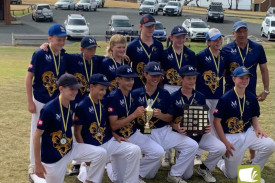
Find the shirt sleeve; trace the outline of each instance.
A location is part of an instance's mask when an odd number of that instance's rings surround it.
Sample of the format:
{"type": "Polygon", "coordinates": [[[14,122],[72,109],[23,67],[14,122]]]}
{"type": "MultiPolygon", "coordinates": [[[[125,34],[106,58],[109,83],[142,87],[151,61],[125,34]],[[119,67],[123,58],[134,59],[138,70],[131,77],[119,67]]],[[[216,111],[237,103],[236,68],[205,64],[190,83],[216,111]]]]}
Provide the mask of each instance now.
{"type": "Polygon", "coordinates": [[[76,125],[84,125],[85,115],[85,110],[83,106],[82,105],[78,105],[75,110],[75,114],[74,123],[76,125]]]}
{"type": "Polygon", "coordinates": [[[259,103],[256,98],[255,98],[253,102],[252,109],[252,113],[251,113],[253,118],[254,117],[256,116],[257,117],[261,116],[260,115],[260,108],[259,103]]]}
{"type": "Polygon", "coordinates": [[[264,49],[262,45],[259,45],[260,51],[259,65],[260,64],[265,64],[267,61],[266,55],[264,49]]]}
{"type": "Polygon", "coordinates": [[[30,72],[35,73],[35,72],[37,68],[37,64],[39,61],[39,52],[38,51],[40,50],[36,50],[33,54],[32,57],[31,62],[28,67],[28,72],[30,72]]]}
{"type": "Polygon", "coordinates": [[[52,115],[50,111],[44,108],[41,109],[43,110],[41,110],[39,119],[37,123],[37,129],[44,130],[46,129],[50,121],[52,121],[52,115]]]}
{"type": "Polygon", "coordinates": [[[225,100],[222,98],[220,98],[214,111],[214,117],[223,118],[224,114],[225,110],[226,112],[225,106],[226,108],[225,100]]]}
{"type": "Polygon", "coordinates": [[[107,99],[107,105],[108,111],[108,115],[112,116],[116,116],[118,115],[117,112],[117,105],[116,96],[109,96],[107,99]]]}

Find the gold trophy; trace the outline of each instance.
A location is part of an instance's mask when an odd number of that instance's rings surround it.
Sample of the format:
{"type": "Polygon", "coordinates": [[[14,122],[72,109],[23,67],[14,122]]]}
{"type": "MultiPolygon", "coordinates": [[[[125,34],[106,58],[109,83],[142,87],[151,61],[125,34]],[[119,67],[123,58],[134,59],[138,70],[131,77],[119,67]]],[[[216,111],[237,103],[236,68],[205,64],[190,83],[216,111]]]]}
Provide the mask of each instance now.
{"type": "Polygon", "coordinates": [[[153,101],[152,99],[148,99],[147,102],[147,106],[145,110],[146,110],[145,115],[145,123],[144,130],[144,134],[151,134],[150,121],[153,116],[153,111],[152,104],[153,106],[153,101]]]}

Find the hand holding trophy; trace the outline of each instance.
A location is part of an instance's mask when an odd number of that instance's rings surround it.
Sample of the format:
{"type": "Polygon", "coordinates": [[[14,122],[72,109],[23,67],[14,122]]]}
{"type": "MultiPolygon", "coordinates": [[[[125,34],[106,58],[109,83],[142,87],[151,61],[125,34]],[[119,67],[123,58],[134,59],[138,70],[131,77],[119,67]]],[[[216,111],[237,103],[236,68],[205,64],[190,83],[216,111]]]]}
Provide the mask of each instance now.
{"type": "Polygon", "coordinates": [[[145,123],[144,130],[144,134],[151,134],[150,121],[153,116],[153,110],[152,106],[154,102],[153,101],[152,99],[148,99],[147,102],[147,107],[145,109],[145,123]]]}

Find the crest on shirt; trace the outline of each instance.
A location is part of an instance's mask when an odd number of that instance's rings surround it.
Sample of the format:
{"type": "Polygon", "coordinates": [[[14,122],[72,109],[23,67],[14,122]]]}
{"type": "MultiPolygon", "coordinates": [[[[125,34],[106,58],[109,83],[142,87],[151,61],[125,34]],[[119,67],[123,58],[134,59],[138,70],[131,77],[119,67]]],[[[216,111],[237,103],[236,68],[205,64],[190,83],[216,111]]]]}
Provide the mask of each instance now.
{"type": "Polygon", "coordinates": [[[219,78],[216,74],[216,73],[210,70],[206,71],[203,74],[203,78],[205,82],[205,85],[208,86],[212,93],[214,94],[216,90],[219,86],[219,78]]]}
{"type": "Polygon", "coordinates": [[[231,101],[231,104],[232,108],[237,108],[237,101],[235,100],[236,101],[231,101]]]}
{"type": "Polygon", "coordinates": [[[172,61],[174,57],[172,52],[170,55],[168,53],[167,59],[171,61],[171,59],[172,61]]]}
{"type": "Polygon", "coordinates": [[[237,62],[231,62],[229,66],[230,72],[233,73],[233,72],[236,68],[240,66],[237,62]]]}
{"type": "Polygon", "coordinates": [[[124,99],[121,99],[120,101],[120,105],[123,106],[125,105],[125,103],[124,99]]]}
{"type": "Polygon", "coordinates": [[[88,83],[85,77],[82,73],[75,73],[74,75],[77,79],[80,85],[81,83],[82,87],[79,89],[82,95],[84,95],[86,92],[88,87],[88,83]]]}
{"type": "Polygon", "coordinates": [[[101,145],[103,142],[103,140],[105,136],[104,130],[105,132],[106,127],[98,127],[97,123],[96,122],[92,122],[89,128],[90,133],[91,133],[93,138],[96,139],[101,145]]]}
{"type": "Polygon", "coordinates": [[[235,47],[235,49],[231,48],[231,53],[235,54],[237,51],[235,47]]]}
{"type": "Polygon", "coordinates": [[[56,120],[60,120],[61,116],[60,114],[56,114],[56,120]]]}
{"type": "Polygon", "coordinates": [[[71,146],[72,138],[67,138],[65,134],[63,134],[62,130],[60,130],[55,132],[54,132],[50,134],[50,135],[52,139],[53,146],[59,153],[62,157],[67,154],[68,151],[72,148],[71,146]],[[65,139],[66,144],[65,142],[64,145],[61,141],[62,139],[65,139]]]}
{"type": "Polygon", "coordinates": [[[114,65],[110,66],[109,65],[109,69],[110,71],[114,71],[116,69],[114,65]]]}
{"type": "Polygon", "coordinates": [[[94,109],[92,105],[91,107],[90,105],[89,110],[90,113],[94,113],[94,109]]]}
{"type": "Polygon", "coordinates": [[[57,82],[57,80],[53,72],[52,71],[48,71],[42,74],[42,79],[43,85],[46,89],[48,91],[49,97],[50,95],[51,97],[57,88],[56,80],[57,82]]]}
{"type": "Polygon", "coordinates": [[[142,54],[143,52],[143,48],[141,47],[137,47],[137,53],[142,54]]]}
{"type": "Polygon", "coordinates": [[[172,85],[181,85],[181,83],[179,79],[180,77],[177,71],[178,70],[173,69],[175,68],[170,68],[172,69],[167,70],[166,75],[166,79],[167,79],[169,84],[172,85]]]}
{"type": "Polygon", "coordinates": [[[139,97],[138,102],[140,103],[144,103],[145,101],[145,97],[139,97]]]}
{"type": "Polygon", "coordinates": [[[144,62],[139,62],[136,67],[136,70],[138,74],[139,79],[141,80],[144,85],[145,83],[144,84],[145,79],[144,78],[145,64],[144,62]]]}
{"type": "Polygon", "coordinates": [[[233,134],[238,133],[242,133],[243,131],[243,129],[248,122],[249,124],[249,121],[245,122],[242,120],[240,120],[236,117],[233,117],[229,118],[226,122],[228,126],[229,130],[229,133],[233,134]]]}
{"type": "Polygon", "coordinates": [[[182,101],[180,100],[176,100],[175,103],[176,106],[180,108],[181,106],[182,108],[182,101]]]}
{"type": "Polygon", "coordinates": [[[213,60],[212,59],[211,56],[207,56],[209,57],[205,56],[205,61],[209,63],[213,60]]]}
{"type": "Polygon", "coordinates": [[[45,54],[45,57],[46,61],[51,62],[52,60],[52,56],[49,54],[45,54]]]}

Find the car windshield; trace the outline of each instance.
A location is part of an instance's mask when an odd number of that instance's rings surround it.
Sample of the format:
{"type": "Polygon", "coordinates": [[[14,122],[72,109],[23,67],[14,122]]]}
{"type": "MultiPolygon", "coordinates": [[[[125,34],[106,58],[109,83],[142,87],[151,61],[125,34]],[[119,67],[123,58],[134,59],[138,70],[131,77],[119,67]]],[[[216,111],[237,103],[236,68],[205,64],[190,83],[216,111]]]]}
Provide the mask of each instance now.
{"type": "Polygon", "coordinates": [[[177,6],[179,4],[176,2],[168,2],[167,5],[173,6],[177,6]]]}
{"type": "Polygon", "coordinates": [[[170,0],[163,0],[159,1],[162,3],[166,3],[170,0]]]}
{"type": "Polygon", "coordinates": [[[218,12],[223,11],[222,6],[211,6],[211,11],[217,11],[218,12]]]}
{"type": "Polygon", "coordinates": [[[194,28],[207,28],[207,26],[205,22],[191,22],[191,27],[194,28]]]}
{"type": "Polygon", "coordinates": [[[85,20],[83,19],[70,19],[68,23],[68,25],[76,25],[85,26],[86,24],[85,20]]]}
{"type": "Polygon", "coordinates": [[[275,27],[275,21],[271,21],[271,27],[275,27]]]}
{"type": "Polygon", "coordinates": [[[59,2],[70,2],[67,0],[59,0],[59,2]]]}
{"type": "Polygon", "coordinates": [[[155,30],[163,30],[164,28],[162,24],[161,23],[157,23],[155,26],[155,30]]]}
{"type": "Polygon", "coordinates": [[[131,27],[130,22],[129,24],[129,20],[113,20],[113,26],[116,27],[131,27]]]}
{"type": "Polygon", "coordinates": [[[43,6],[38,6],[37,9],[39,10],[43,10],[44,8],[49,9],[51,8],[47,5],[43,6]]]}
{"type": "Polygon", "coordinates": [[[154,2],[150,1],[144,1],[143,4],[146,5],[154,5],[154,2]]]}
{"type": "Polygon", "coordinates": [[[274,15],[275,13],[275,9],[274,8],[272,12],[273,12],[274,15]]]}
{"type": "Polygon", "coordinates": [[[90,3],[90,0],[80,0],[81,3],[90,3]]]}

